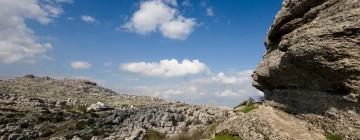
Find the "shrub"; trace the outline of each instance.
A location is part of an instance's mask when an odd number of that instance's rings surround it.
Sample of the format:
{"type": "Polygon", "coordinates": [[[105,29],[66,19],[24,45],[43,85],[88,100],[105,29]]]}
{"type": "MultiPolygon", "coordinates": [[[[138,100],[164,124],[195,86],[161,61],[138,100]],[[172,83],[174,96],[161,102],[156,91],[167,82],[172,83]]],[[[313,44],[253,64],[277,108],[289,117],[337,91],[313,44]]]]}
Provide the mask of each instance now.
{"type": "Polygon", "coordinates": [[[203,131],[201,130],[194,130],[196,131],[188,132],[184,132],[180,134],[174,136],[168,139],[169,140],[193,140],[204,139],[208,137],[206,136],[205,136],[203,131]]]}
{"type": "Polygon", "coordinates": [[[152,129],[148,129],[146,134],[145,136],[145,140],[161,140],[165,138],[165,134],[164,134],[152,129]]]}
{"type": "Polygon", "coordinates": [[[342,137],[341,136],[336,134],[326,133],[325,136],[327,139],[328,140],[342,140],[342,137]]]}
{"type": "Polygon", "coordinates": [[[218,136],[214,136],[216,137],[211,140],[241,140],[240,137],[236,136],[228,135],[220,135],[218,136]]]}
{"type": "Polygon", "coordinates": [[[248,102],[246,105],[242,106],[239,110],[240,112],[247,113],[251,111],[256,109],[257,107],[256,103],[254,102],[248,102]]]}

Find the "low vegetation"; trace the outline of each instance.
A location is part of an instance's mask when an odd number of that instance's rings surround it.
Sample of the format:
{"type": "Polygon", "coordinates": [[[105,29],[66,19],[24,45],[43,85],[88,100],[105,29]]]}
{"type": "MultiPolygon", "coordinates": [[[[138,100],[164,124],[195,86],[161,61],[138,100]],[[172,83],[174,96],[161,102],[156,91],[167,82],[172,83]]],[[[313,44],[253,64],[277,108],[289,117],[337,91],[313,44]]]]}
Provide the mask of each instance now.
{"type": "Polygon", "coordinates": [[[235,108],[235,110],[240,112],[247,113],[251,111],[256,109],[257,108],[257,104],[254,100],[250,98],[249,100],[244,102],[245,103],[242,103],[235,108]]]}
{"type": "Polygon", "coordinates": [[[171,137],[166,137],[166,135],[157,131],[152,129],[148,129],[145,138],[147,140],[193,140],[204,139],[208,138],[208,137],[204,135],[204,132],[200,130],[189,132],[184,132],[171,137]]]}
{"type": "Polygon", "coordinates": [[[229,135],[220,135],[218,136],[214,136],[216,137],[211,140],[241,140],[241,138],[237,136],[229,135]]]}
{"type": "Polygon", "coordinates": [[[343,140],[343,138],[339,135],[338,134],[326,133],[325,136],[327,139],[328,140],[343,140]]]}

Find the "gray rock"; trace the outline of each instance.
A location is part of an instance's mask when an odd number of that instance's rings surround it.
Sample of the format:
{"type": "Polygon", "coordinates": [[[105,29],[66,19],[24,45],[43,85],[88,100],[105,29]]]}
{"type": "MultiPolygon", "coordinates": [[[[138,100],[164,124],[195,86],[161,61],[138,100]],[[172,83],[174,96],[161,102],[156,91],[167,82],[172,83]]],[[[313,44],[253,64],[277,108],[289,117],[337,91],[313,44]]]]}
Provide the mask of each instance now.
{"type": "Polygon", "coordinates": [[[359,126],[360,98],[360,0],[285,0],[281,10],[277,15],[275,20],[267,35],[265,43],[267,51],[253,75],[254,82],[253,85],[264,92],[266,100],[270,100],[269,104],[279,107],[296,114],[301,118],[315,124],[329,132],[346,136],[350,139],[356,139],[360,138],[360,128],[354,126],[359,126]],[[349,114],[347,110],[352,110],[357,113],[349,114]],[[336,108],[336,111],[330,111],[331,108],[336,108]],[[323,115],[330,114],[331,118],[323,115]]]}
{"type": "Polygon", "coordinates": [[[81,140],[83,139],[77,136],[75,136],[70,140],[81,140]]]}
{"type": "Polygon", "coordinates": [[[50,140],[66,140],[66,138],[64,137],[51,137],[50,140]]]}
{"type": "Polygon", "coordinates": [[[58,102],[57,100],[55,106],[58,107],[62,107],[66,106],[66,101],[62,101],[58,100],[58,102]]]}
{"type": "MultiPolygon", "coordinates": [[[[168,137],[202,129],[207,130],[215,121],[224,120],[232,110],[208,106],[190,105],[177,102],[167,102],[158,98],[118,94],[108,89],[96,86],[96,84],[82,80],[72,80],[68,79],[60,80],[49,78],[36,77],[32,79],[28,78],[20,78],[0,81],[0,108],[5,108],[0,110],[0,134],[6,140],[11,133],[11,137],[35,139],[46,138],[50,136],[64,136],[62,137],[52,137],[51,140],[61,140],[67,138],[82,139],[106,139],[110,140],[117,139],[144,139],[146,132],[150,129],[164,134],[168,137]],[[95,110],[105,110],[96,112],[85,110],[88,107],[95,110]],[[95,100],[108,103],[108,105],[100,103],[96,104],[95,100]],[[190,123],[195,120],[198,121],[195,123],[190,123]],[[9,104],[10,99],[12,103],[9,104]]],[[[212,132],[208,132],[207,136],[211,136],[212,132]]]]}

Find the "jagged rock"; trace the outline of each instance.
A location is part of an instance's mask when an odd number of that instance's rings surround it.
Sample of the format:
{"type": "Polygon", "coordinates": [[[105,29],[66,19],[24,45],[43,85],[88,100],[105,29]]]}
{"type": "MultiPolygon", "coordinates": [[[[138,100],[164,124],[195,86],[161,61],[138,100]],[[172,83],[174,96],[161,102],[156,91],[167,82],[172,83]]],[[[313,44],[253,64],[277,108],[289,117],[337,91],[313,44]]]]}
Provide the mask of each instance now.
{"type": "MultiPolygon", "coordinates": [[[[53,140],[72,139],[106,139],[110,140],[117,139],[145,139],[146,133],[149,129],[165,134],[169,137],[201,129],[209,129],[213,122],[222,120],[228,117],[231,113],[231,109],[222,109],[210,106],[201,106],[167,102],[158,98],[118,94],[108,89],[103,88],[82,80],[57,80],[50,78],[35,77],[34,79],[28,79],[20,78],[0,81],[0,135],[6,140],[10,134],[16,134],[33,139],[49,138],[53,140]],[[87,111],[87,107],[91,110],[105,110],[103,111],[87,111]],[[102,102],[108,103],[108,105],[101,103],[102,102]]],[[[207,136],[211,136],[212,132],[208,132],[207,136]]]]}
{"type": "Polygon", "coordinates": [[[70,140],[82,140],[80,137],[76,136],[75,136],[70,140]]]}
{"type": "Polygon", "coordinates": [[[22,77],[25,78],[34,79],[36,77],[34,75],[30,74],[26,75],[22,77]]]}
{"type": "Polygon", "coordinates": [[[339,134],[350,139],[356,139],[360,138],[360,130],[359,126],[360,98],[360,0],[285,0],[281,10],[277,15],[275,20],[267,35],[265,44],[267,50],[262,62],[258,66],[253,75],[254,82],[253,85],[264,92],[266,100],[270,100],[269,105],[279,107],[296,114],[301,118],[311,122],[331,133],[339,134]],[[335,115],[331,108],[336,108],[335,115]],[[349,115],[348,111],[356,112],[349,115]]]}
{"type": "Polygon", "coordinates": [[[68,98],[66,102],[66,105],[70,106],[74,106],[81,105],[81,103],[80,99],[74,98],[68,98]]]}
{"type": "Polygon", "coordinates": [[[66,106],[66,101],[62,101],[58,100],[58,102],[57,100],[55,106],[58,107],[62,107],[66,106]]]}
{"type": "MultiPolygon", "coordinates": [[[[254,86],[265,92],[267,98],[283,102],[290,101],[292,96],[291,92],[303,92],[302,96],[312,97],[313,101],[318,102],[318,98],[323,98],[322,95],[334,95],[333,100],[345,100],[348,102],[358,103],[360,92],[360,51],[359,47],[360,37],[360,1],[356,0],[320,0],[316,1],[310,0],[286,0],[282,8],[268,33],[266,41],[267,51],[262,62],[258,66],[253,76],[254,80],[254,86]],[[276,96],[280,94],[287,94],[289,99],[282,101],[276,96]]],[[[302,101],[293,99],[299,103],[307,103],[307,101],[302,101]]]]}
{"type": "Polygon", "coordinates": [[[66,140],[66,138],[64,137],[51,137],[50,140],[66,140]]]}

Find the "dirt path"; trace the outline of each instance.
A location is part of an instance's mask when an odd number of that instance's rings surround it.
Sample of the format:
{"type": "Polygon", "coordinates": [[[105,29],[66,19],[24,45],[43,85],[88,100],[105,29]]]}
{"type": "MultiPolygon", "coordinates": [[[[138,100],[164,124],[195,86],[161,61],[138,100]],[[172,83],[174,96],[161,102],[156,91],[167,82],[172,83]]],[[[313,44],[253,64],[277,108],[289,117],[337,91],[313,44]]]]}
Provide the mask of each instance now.
{"type": "Polygon", "coordinates": [[[322,133],[322,131],[317,129],[310,124],[304,121],[294,117],[287,113],[273,108],[268,106],[261,106],[253,111],[246,114],[237,115],[229,119],[223,123],[218,127],[217,133],[220,134],[225,134],[223,133],[238,135],[244,140],[252,140],[256,139],[259,140],[263,139],[278,140],[326,140],[325,136],[322,133]]]}

